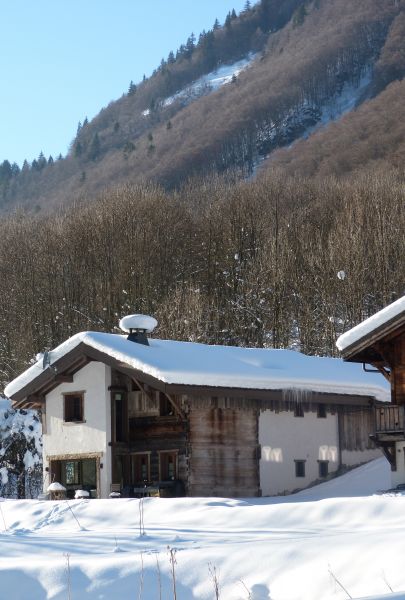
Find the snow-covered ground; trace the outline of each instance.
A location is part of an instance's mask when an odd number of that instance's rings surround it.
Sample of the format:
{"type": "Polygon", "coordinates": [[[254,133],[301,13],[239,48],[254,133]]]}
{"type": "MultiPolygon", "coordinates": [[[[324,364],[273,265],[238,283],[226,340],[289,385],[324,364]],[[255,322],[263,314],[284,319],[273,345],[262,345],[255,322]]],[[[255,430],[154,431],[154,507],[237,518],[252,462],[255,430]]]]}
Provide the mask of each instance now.
{"type": "Polygon", "coordinates": [[[390,495],[358,496],[363,489],[366,494],[389,485],[389,468],[385,459],[379,459],[338,479],[290,497],[233,500],[219,498],[143,499],[144,534],[140,525],[140,501],[135,499],[62,501],[0,501],[0,598],[6,600],[118,599],[169,600],[174,597],[169,549],[173,550],[177,600],[215,599],[212,573],[218,576],[221,600],[320,600],[369,597],[374,599],[405,598],[405,573],[403,558],[405,547],[405,497],[390,495]],[[398,594],[391,596],[390,588],[398,594]]]}
{"type": "MultiPolygon", "coordinates": [[[[184,104],[188,104],[192,101],[204,95],[206,95],[229,83],[251,64],[257,54],[250,53],[247,57],[232,64],[220,66],[214,71],[202,76],[185,88],[173,95],[165,99],[162,103],[163,108],[169,106],[176,101],[180,101],[184,104]]],[[[150,113],[150,110],[146,109],[142,114],[147,117],[150,113]]]]}

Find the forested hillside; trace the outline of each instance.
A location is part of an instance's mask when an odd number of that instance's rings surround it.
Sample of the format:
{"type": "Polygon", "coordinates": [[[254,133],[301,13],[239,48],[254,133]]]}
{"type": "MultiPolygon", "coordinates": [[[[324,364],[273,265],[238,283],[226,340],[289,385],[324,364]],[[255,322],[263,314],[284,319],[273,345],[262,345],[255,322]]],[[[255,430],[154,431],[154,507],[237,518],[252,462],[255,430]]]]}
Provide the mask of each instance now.
{"type": "Polygon", "coordinates": [[[20,167],[4,162],[0,167],[0,192],[3,214],[0,224],[0,384],[4,384],[25,368],[36,352],[50,348],[80,330],[116,331],[119,317],[135,311],[155,315],[160,323],[157,336],[214,343],[298,348],[307,353],[335,355],[336,336],[405,292],[404,114],[405,0],[262,0],[238,15],[231,11],[225,22],[193,39],[163,61],[152,77],[138,84],[131,83],[127,94],[101,111],[93,121],[80,124],[68,156],[55,161],[42,156],[33,164],[20,167]],[[196,85],[196,81],[210,81],[214,69],[234,74],[218,85],[196,85]]]}
{"type": "MultiPolygon", "coordinates": [[[[391,82],[403,77],[405,0],[261,0],[252,6],[248,1],[240,16],[231,11],[223,24],[216,22],[211,30],[189,38],[176,53],[171,52],[149,79],[129,85],[129,89],[122,97],[102,110],[96,118],[79,124],[68,155],[58,160],[41,156],[30,165],[26,163],[20,168],[5,161],[0,169],[0,192],[2,211],[8,211],[18,204],[37,211],[72,202],[84,195],[90,200],[95,194],[113,185],[150,180],[171,189],[180,185],[191,176],[233,171],[243,178],[250,177],[268,156],[271,164],[274,150],[310,134],[314,127],[325,122],[325,106],[334,119],[339,119],[342,96],[352,95],[352,106],[374,97],[377,105],[384,103],[383,94],[390,93],[398,104],[402,96],[398,88],[386,89],[391,82]],[[193,82],[219,68],[251,56],[251,64],[218,89],[209,84],[200,86],[197,94],[193,82]]],[[[385,128],[384,118],[395,119],[397,115],[391,105],[384,105],[386,116],[376,109],[373,114],[375,135],[370,124],[366,142],[376,146],[379,132],[385,128]]],[[[387,164],[396,156],[399,136],[390,128],[378,153],[387,164]]],[[[330,170],[345,173],[355,169],[363,161],[352,139],[349,149],[354,158],[350,166],[330,170]]],[[[283,164],[291,160],[283,157],[283,164]]]]}
{"type": "Polygon", "coordinates": [[[126,186],[103,194],[95,201],[46,218],[18,213],[0,220],[0,271],[3,284],[0,289],[0,363],[2,383],[11,379],[27,365],[36,352],[51,348],[79,330],[117,331],[119,317],[135,311],[155,315],[159,321],[156,337],[241,345],[297,348],[310,354],[334,355],[337,335],[404,293],[405,251],[404,185],[393,175],[363,177],[342,183],[333,179],[318,181],[275,174],[249,183],[216,178],[190,182],[180,191],[172,194],[152,185],[126,186]]]}

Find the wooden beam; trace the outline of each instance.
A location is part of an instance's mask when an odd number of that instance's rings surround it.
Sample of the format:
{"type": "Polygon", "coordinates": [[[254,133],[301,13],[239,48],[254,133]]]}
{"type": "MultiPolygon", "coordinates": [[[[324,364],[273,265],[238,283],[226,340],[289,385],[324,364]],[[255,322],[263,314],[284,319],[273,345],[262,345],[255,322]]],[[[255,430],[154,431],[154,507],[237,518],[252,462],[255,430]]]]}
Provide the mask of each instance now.
{"type": "Polygon", "coordinates": [[[184,413],[170,394],[164,393],[165,396],[168,400],[172,406],[175,412],[180,419],[184,421],[186,420],[186,417],[184,413]]]}
{"type": "Polygon", "coordinates": [[[381,446],[381,448],[383,453],[389,462],[391,466],[391,471],[395,471],[397,470],[396,461],[395,444],[385,445],[387,444],[385,444],[381,446]]]}
{"type": "Polygon", "coordinates": [[[57,374],[54,378],[54,381],[58,383],[72,383],[74,379],[73,375],[61,375],[57,374]]]}
{"type": "Polygon", "coordinates": [[[145,393],[145,394],[150,400],[154,399],[152,394],[148,385],[141,382],[136,378],[132,375],[131,378],[138,387],[141,392],[145,393]]]}

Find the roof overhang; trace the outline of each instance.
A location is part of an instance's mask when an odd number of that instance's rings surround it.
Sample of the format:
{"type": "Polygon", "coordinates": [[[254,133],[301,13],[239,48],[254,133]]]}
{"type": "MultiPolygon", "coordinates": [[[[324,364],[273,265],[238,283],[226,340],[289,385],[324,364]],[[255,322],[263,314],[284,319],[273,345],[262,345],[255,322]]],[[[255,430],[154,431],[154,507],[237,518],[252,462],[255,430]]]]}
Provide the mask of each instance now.
{"type": "MultiPolygon", "coordinates": [[[[144,372],[82,342],[75,347],[45,369],[25,386],[9,396],[15,408],[41,408],[45,402],[45,396],[62,383],[73,381],[73,375],[91,361],[101,362],[128,376],[133,379],[165,393],[175,395],[185,394],[195,396],[214,396],[262,400],[277,400],[288,397],[288,390],[278,389],[257,389],[237,387],[222,387],[167,383],[144,372]]],[[[375,398],[358,394],[344,394],[310,391],[311,397],[311,402],[322,402],[330,404],[346,404],[366,406],[375,398]]]]}
{"type": "Polygon", "coordinates": [[[383,346],[400,336],[405,335],[405,312],[393,317],[357,339],[353,343],[339,349],[345,361],[373,364],[373,365],[390,366],[384,353],[383,346]]]}

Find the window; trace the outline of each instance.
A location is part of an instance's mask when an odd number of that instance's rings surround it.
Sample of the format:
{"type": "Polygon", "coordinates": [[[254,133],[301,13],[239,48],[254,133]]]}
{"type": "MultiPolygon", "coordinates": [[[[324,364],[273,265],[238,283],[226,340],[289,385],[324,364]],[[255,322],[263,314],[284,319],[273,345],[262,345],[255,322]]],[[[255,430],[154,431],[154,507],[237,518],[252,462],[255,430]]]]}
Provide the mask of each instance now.
{"type": "Polygon", "coordinates": [[[295,476],[298,477],[305,477],[305,465],[306,461],[304,460],[295,460],[295,476]]]}
{"type": "Polygon", "coordinates": [[[326,478],[328,475],[328,463],[329,461],[320,460],[318,461],[319,469],[319,478],[326,478]]]}
{"type": "Polygon", "coordinates": [[[294,409],[294,416],[297,417],[304,417],[304,413],[303,406],[301,403],[296,403],[294,409]]]}
{"type": "Polygon", "coordinates": [[[61,483],[67,486],[81,486],[87,488],[97,488],[97,474],[96,459],[83,459],[81,460],[74,460],[60,461],[61,475],[61,483]]]}
{"type": "Polygon", "coordinates": [[[64,422],[84,422],[84,415],[83,408],[84,404],[83,397],[83,393],[74,393],[70,394],[64,394],[64,422]]]}
{"type": "Polygon", "coordinates": [[[160,452],[160,481],[166,481],[173,480],[177,479],[177,451],[171,451],[169,452],[160,452]]]}
{"type": "Polygon", "coordinates": [[[68,461],[64,463],[65,477],[65,483],[68,485],[75,485],[79,484],[81,480],[80,465],[80,461],[68,461]]]}
{"type": "Polygon", "coordinates": [[[326,418],[327,416],[326,405],[324,404],[318,404],[317,417],[320,418],[326,418]]]}
{"type": "Polygon", "coordinates": [[[143,453],[141,454],[135,454],[131,455],[131,473],[132,483],[145,483],[150,481],[150,457],[149,453],[143,453]]]}

